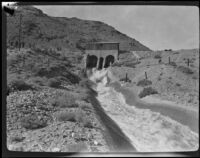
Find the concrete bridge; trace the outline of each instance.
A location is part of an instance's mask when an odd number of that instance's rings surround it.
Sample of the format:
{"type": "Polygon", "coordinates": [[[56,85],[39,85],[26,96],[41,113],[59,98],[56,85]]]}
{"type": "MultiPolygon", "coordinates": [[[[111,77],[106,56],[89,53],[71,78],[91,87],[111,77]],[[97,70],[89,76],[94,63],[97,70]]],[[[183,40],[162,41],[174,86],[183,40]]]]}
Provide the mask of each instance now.
{"type": "Polygon", "coordinates": [[[116,61],[118,60],[119,56],[119,43],[115,42],[97,42],[93,43],[90,43],[86,45],[85,54],[85,67],[88,68],[94,68],[94,67],[98,69],[106,68],[108,67],[116,61]]]}

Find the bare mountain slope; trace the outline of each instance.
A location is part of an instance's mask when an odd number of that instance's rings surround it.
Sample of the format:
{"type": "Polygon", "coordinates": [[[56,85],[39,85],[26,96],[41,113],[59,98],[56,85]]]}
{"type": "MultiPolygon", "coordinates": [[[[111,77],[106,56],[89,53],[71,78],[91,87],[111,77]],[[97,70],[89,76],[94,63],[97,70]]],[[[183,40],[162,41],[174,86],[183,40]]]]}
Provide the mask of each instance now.
{"type": "Polygon", "coordinates": [[[81,50],[84,46],[86,42],[105,41],[111,41],[120,42],[120,50],[141,50],[146,51],[150,49],[143,45],[139,42],[118,31],[111,26],[102,22],[97,21],[83,20],[76,18],[56,17],[52,17],[45,14],[40,10],[31,6],[20,6],[13,17],[8,16],[7,21],[7,41],[9,45],[16,46],[18,45],[19,25],[20,13],[22,16],[21,26],[22,41],[25,47],[34,47],[36,46],[42,48],[42,47],[51,48],[55,48],[59,50],[62,49],[62,50],[66,49],[73,50],[81,50]]]}

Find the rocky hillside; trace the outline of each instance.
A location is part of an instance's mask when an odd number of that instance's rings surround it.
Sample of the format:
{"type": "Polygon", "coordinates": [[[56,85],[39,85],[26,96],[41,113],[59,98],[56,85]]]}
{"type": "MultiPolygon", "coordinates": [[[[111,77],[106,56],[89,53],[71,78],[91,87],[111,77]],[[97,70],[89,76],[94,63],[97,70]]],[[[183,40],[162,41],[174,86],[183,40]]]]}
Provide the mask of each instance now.
{"type": "Polygon", "coordinates": [[[99,21],[82,20],[77,18],[56,17],[52,17],[45,14],[42,11],[31,6],[20,6],[13,16],[8,16],[7,21],[7,37],[8,46],[17,47],[18,45],[19,26],[20,20],[20,13],[22,16],[21,25],[22,45],[25,47],[29,47],[50,48],[59,50],[67,52],[67,50],[74,51],[78,51],[84,49],[85,43],[90,42],[107,41],[120,42],[120,50],[140,50],[147,51],[151,49],[143,45],[135,39],[131,38],[124,34],[118,31],[113,27],[109,25],[99,21]]]}
{"type": "Polygon", "coordinates": [[[142,98],[148,95],[153,95],[164,100],[172,101],[183,106],[186,106],[198,110],[199,106],[199,50],[197,49],[186,50],[168,51],[162,51],[142,52],[138,53],[141,57],[137,63],[136,59],[135,62],[131,55],[123,54],[122,60],[118,63],[114,64],[117,66],[112,67],[113,74],[119,78],[122,82],[125,81],[126,72],[130,83],[127,83],[127,87],[131,88],[138,96],[142,98]],[[152,94],[155,92],[144,88],[151,87],[155,89],[158,93],[152,94]],[[189,67],[187,62],[189,58],[189,67]],[[146,71],[147,76],[144,75],[146,71]],[[170,57],[170,63],[168,62],[170,57]]]}

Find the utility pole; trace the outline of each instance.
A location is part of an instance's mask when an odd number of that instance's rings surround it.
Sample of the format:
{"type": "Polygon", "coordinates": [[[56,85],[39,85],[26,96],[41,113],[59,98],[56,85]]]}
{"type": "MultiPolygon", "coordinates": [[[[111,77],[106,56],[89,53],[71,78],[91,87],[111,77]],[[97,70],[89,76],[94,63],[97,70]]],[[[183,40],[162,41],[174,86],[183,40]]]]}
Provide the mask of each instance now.
{"type": "Polygon", "coordinates": [[[147,80],[148,79],[147,76],[147,72],[145,72],[145,79],[147,80]]]}
{"type": "Polygon", "coordinates": [[[21,42],[21,25],[22,15],[20,13],[19,18],[19,39],[18,42],[19,40],[18,47],[19,45],[19,50],[20,52],[21,42]]]}
{"type": "Polygon", "coordinates": [[[126,83],[128,81],[128,77],[126,72],[126,76],[125,81],[126,83]]]}
{"type": "Polygon", "coordinates": [[[190,62],[188,57],[187,64],[189,68],[189,62],[190,62]]]}
{"type": "Polygon", "coordinates": [[[169,61],[169,65],[170,63],[170,57],[168,57],[169,61]]]}

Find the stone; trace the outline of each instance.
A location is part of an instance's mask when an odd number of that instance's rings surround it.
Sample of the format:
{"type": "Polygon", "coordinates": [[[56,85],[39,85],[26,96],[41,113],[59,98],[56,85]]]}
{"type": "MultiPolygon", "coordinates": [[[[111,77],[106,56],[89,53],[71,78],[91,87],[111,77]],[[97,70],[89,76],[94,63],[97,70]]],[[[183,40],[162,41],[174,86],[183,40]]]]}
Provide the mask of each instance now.
{"type": "Polygon", "coordinates": [[[16,145],[8,145],[8,150],[13,151],[24,151],[24,148],[22,146],[16,145]]]}
{"type": "Polygon", "coordinates": [[[60,150],[61,149],[56,147],[52,149],[52,152],[59,152],[60,150]]]}
{"type": "Polygon", "coordinates": [[[94,144],[94,145],[98,145],[98,143],[95,139],[94,144]]]}

